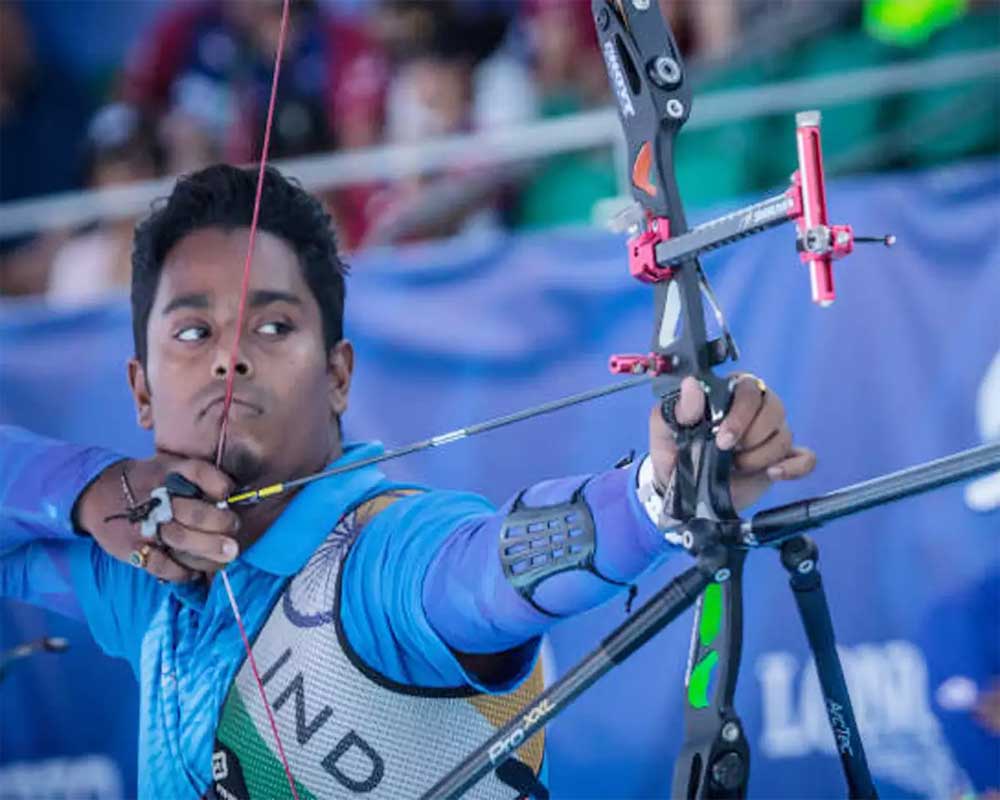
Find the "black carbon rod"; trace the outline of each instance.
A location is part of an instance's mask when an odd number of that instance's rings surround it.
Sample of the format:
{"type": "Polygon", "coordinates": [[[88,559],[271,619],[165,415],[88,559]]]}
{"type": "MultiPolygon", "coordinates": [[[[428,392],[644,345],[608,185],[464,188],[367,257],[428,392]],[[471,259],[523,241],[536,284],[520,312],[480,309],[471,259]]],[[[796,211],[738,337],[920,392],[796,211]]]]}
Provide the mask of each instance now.
{"type": "Polygon", "coordinates": [[[753,545],[772,545],[792,537],[801,531],[819,526],[832,520],[979,475],[1000,468],[1000,442],[984,445],[846,487],[821,496],[791,503],[759,512],[743,525],[743,534],[747,543],[753,545]]]}

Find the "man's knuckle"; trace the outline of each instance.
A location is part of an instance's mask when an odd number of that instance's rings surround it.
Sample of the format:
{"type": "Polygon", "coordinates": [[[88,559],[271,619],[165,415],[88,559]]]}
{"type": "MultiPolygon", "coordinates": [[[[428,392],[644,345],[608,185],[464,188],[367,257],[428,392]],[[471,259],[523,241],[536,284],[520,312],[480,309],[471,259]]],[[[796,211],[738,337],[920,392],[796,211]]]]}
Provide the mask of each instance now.
{"type": "Polygon", "coordinates": [[[148,556],[146,566],[146,571],[157,577],[163,577],[166,568],[163,557],[161,552],[157,550],[151,550],[148,556]]]}
{"type": "Polygon", "coordinates": [[[228,518],[224,513],[216,509],[209,508],[204,511],[203,518],[199,527],[204,531],[215,532],[222,532],[230,529],[228,518]]]}
{"type": "Polygon", "coordinates": [[[190,523],[193,527],[201,528],[205,527],[207,515],[206,510],[201,504],[195,504],[190,510],[188,515],[190,523]]]}
{"type": "Polygon", "coordinates": [[[161,535],[164,541],[173,547],[183,548],[189,543],[190,535],[183,527],[178,524],[170,524],[165,526],[161,526],[161,535]]]}

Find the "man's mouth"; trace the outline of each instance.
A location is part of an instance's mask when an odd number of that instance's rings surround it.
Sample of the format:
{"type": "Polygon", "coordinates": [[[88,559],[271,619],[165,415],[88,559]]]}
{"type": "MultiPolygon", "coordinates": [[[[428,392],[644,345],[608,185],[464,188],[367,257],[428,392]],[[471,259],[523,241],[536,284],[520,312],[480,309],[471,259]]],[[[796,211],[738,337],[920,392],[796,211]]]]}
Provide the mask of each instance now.
{"type": "MultiPolygon", "coordinates": [[[[258,415],[263,414],[263,409],[255,404],[234,396],[231,402],[230,413],[239,412],[243,414],[253,414],[258,415]]],[[[211,414],[221,414],[224,407],[224,397],[217,397],[208,403],[198,414],[199,420],[211,414]]]]}

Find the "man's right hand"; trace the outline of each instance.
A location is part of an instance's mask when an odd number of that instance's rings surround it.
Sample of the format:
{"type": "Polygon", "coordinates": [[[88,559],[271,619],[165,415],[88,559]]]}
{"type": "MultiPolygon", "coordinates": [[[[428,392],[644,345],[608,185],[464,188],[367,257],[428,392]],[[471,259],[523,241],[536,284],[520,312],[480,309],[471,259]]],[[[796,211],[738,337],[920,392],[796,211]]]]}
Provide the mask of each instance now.
{"type": "Polygon", "coordinates": [[[239,547],[236,538],[240,519],[231,509],[218,509],[214,502],[227,498],[234,489],[233,481],[211,463],[159,453],[148,460],[126,460],[108,467],[80,496],[74,509],[74,521],[79,528],[92,536],[105,551],[128,564],[130,555],[147,544],[150,548],[145,570],[156,577],[173,583],[197,579],[200,569],[222,568],[238,555],[239,547]],[[140,533],[140,525],[123,518],[107,519],[127,511],[128,502],[122,484],[123,469],[136,501],[141,503],[149,499],[151,490],[164,485],[167,474],[178,472],[201,489],[206,499],[172,497],[173,522],[159,524],[159,539],[144,539],[140,533]]]}

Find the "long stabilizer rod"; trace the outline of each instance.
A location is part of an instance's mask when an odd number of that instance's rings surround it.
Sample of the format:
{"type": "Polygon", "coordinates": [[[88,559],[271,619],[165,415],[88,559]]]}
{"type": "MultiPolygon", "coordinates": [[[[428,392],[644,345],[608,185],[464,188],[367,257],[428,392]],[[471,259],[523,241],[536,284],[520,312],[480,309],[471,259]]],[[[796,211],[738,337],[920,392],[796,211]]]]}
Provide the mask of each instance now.
{"type": "Polygon", "coordinates": [[[773,545],[792,537],[804,530],[820,526],[832,520],[913,495],[922,493],[954,482],[974,477],[1000,468],[1000,442],[980,446],[840,489],[821,496],[791,503],[759,512],[743,525],[742,531],[747,545],[773,545]]]}

